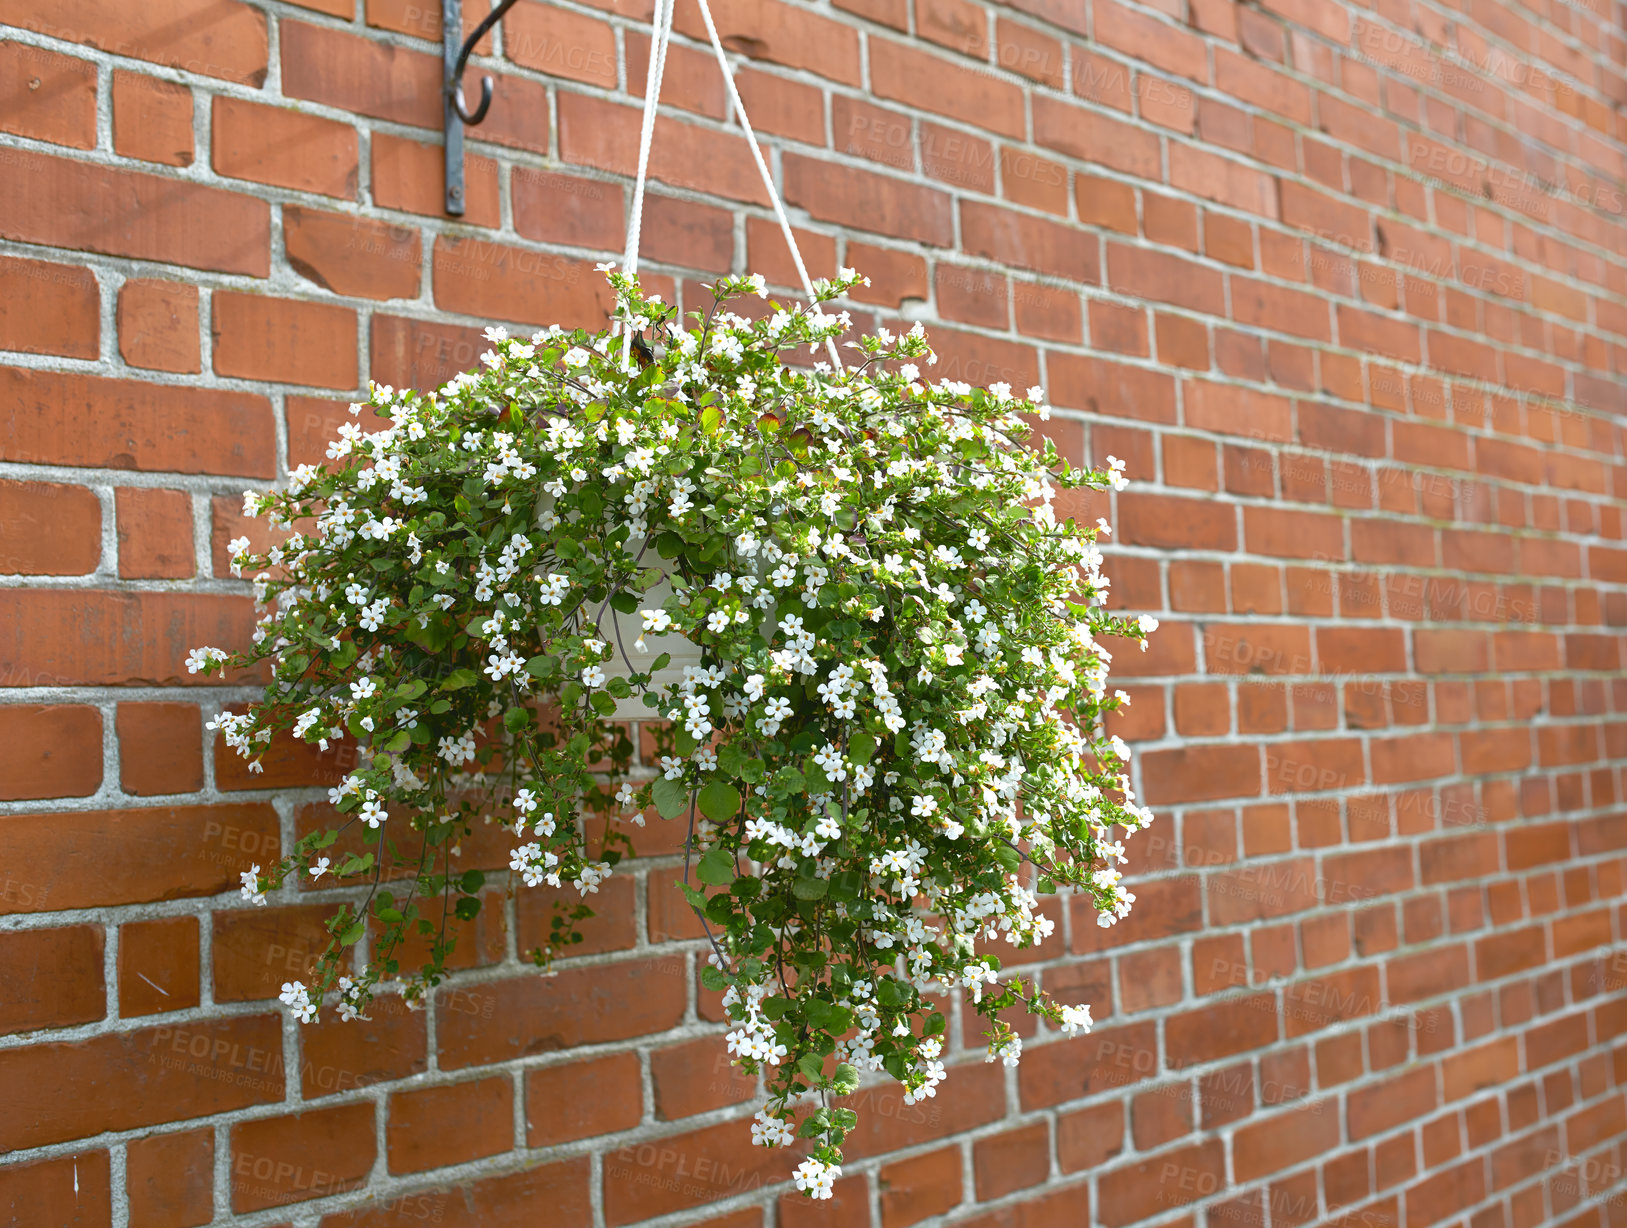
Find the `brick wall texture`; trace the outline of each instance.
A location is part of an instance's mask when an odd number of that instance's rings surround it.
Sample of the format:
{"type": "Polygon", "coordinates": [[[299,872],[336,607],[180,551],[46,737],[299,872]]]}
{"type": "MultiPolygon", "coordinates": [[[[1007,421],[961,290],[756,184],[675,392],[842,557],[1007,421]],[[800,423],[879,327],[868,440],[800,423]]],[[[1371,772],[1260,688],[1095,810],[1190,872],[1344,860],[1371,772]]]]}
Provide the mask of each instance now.
{"type": "MultiPolygon", "coordinates": [[[[481,49],[498,89],[489,122],[470,133],[467,216],[442,215],[437,0],[0,0],[0,1225],[173,1228],[214,1223],[320,1228],[695,1225],[731,1228],[1512,1225],[1627,1224],[1627,776],[1627,556],[1621,500],[1627,493],[1627,3],[1579,0],[716,0],[741,87],[816,274],[854,264],[874,279],[854,310],[867,323],[930,322],[949,378],[1043,386],[1061,410],[1050,431],[1071,458],[1121,456],[1136,484],[1087,511],[1110,516],[1115,602],[1163,620],[1149,652],[1116,662],[1141,789],[1160,821],[1133,843],[1135,915],[1110,932],[1056,899],[1057,936],[1024,959],[1059,998],[1093,1005],[1097,1031],[1071,1041],[1029,1025],[1021,1068],[988,1065],[956,1014],[947,1084],[912,1107],[889,1084],[867,1090],[836,1199],[816,1207],[787,1192],[785,1155],[749,1148],[750,1081],[731,1072],[662,825],[605,888],[583,953],[543,980],[522,959],[546,937],[546,900],[497,888],[432,1009],[300,1028],[274,999],[308,965],[333,893],[289,887],[264,910],[237,899],[238,872],[291,844],[347,761],[285,754],[251,779],[203,727],[237,693],[199,686],[181,664],[190,646],[245,642],[252,602],[223,555],[241,525],[240,494],[315,459],[366,380],[431,387],[478,359],[484,323],[603,325],[607,297],[592,265],[621,251],[649,38],[645,0],[525,1],[481,49]]],[[[794,275],[690,0],[680,0],[652,166],[645,267],[667,298],[693,305],[708,274],[758,269],[783,288],[794,275]]],[[[464,864],[505,867],[506,849],[473,841],[464,864]]]]}

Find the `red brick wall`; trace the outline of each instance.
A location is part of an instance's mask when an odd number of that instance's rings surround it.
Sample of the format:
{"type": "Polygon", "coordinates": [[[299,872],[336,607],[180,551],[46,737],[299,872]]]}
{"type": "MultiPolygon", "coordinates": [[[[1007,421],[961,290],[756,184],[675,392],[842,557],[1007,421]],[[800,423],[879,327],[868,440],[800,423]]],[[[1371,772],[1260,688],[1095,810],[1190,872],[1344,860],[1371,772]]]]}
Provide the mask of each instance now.
{"type": "MultiPolygon", "coordinates": [[[[1111,505],[1116,599],[1164,620],[1148,654],[1118,662],[1143,790],[1161,821],[1135,843],[1137,912],[1107,934],[1061,906],[1042,981],[1101,1021],[1089,1039],[1031,1034],[1020,1070],[983,1065],[972,1037],[936,1099],[909,1108],[888,1088],[868,1092],[837,1202],[816,1209],[784,1195],[782,1158],[747,1147],[748,1084],[728,1072],[664,831],[605,890],[587,954],[545,981],[518,962],[544,923],[534,896],[504,903],[458,951],[466,970],[428,1012],[301,1028],[283,1020],[274,992],[303,968],[326,905],[315,891],[247,911],[232,891],[239,871],[289,845],[343,762],[289,759],[249,779],[206,738],[202,721],[230,696],[196,686],[180,665],[189,646],[241,642],[252,624],[248,595],[223,566],[242,492],[312,458],[365,379],[429,385],[475,360],[486,321],[601,323],[605,299],[591,265],[620,250],[647,41],[638,0],[520,5],[500,32],[492,119],[471,134],[467,220],[441,216],[436,0],[0,0],[0,472],[0,1153],[0,1221],[16,1225],[624,1225],[647,1219],[758,1228],[950,1222],[988,1228],[1169,1224],[1621,1224],[1627,1073],[1623,887],[1627,575],[1622,516],[1627,300],[1624,13],[1613,1],[1018,0],[1008,9],[965,0],[721,0],[719,16],[816,273],[852,263],[873,276],[868,319],[936,321],[948,375],[1048,388],[1070,454],[1124,457],[1137,484],[1111,505]]],[[[756,268],[784,286],[789,262],[685,0],[654,157],[645,257],[669,296],[690,301],[707,273],[756,268]]]]}

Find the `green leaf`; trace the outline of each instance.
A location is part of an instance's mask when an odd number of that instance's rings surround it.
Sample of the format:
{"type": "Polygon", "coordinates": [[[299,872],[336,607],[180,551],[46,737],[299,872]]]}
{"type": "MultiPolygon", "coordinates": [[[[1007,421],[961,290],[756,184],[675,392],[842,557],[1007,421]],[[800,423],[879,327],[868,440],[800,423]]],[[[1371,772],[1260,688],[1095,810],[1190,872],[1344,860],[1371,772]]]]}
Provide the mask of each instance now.
{"type": "Polygon", "coordinates": [[[702,966],[700,977],[703,987],[712,991],[721,991],[727,988],[728,982],[726,974],[720,969],[709,963],[702,966]]]}
{"type": "Polygon", "coordinates": [[[991,850],[995,858],[1007,872],[1015,873],[1021,868],[1021,854],[1015,849],[1004,843],[996,843],[991,850]]]}
{"type": "Polygon", "coordinates": [[[843,902],[858,898],[861,886],[861,876],[856,870],[845,870],[833,874],[830,880],[829,896],[832,901],[843,902]]]}
{"type": "Polygon", "coordinates": [[[719,925],[727,925],[734,915],[734,906],[731,895],[723,892],[711,898],[703,910],[708,919],[719,925]]]}
{"type": "Polygon", "coordinates": [[[847,756],[854,764],[863,765],[870,763],[878,744],[876,738],[868,732],[861,731],[856,733],[850,738],[847,750],[847,756]]]}
{"type": "Polygon", "coordinates": [[[452,670],[441,683],[439,689],[443,691],[453,691],[465,688],[478,682],[480,676],[474,670],[466,668],[452,670]]]}
{"type": "Polygon", "coordinates": [[[832,783],[822,768],[811,759],[803,766],[803,773],[806,784],[806,788],[809,793],[829,793],[832,787],[832,783]]]}
{"type": "Polygon", "coordinates": [[[338,938],[339,943],[344,946],[353,945],[361,940],[365,932],[365,923],[358,921],[346,929],[338,938]]]}
{"type": "Polygon", "coordinates": [[[741,795],[734,787],[720,781],[713,781],[702,789],[699,794],[698,803],[701,813],[715,823],[725,823],[736,815],[741,804],[741,795]]]}
{"type": "Polygon", "coordinates": [[[454,913],[457,918],[464,921],[473,920],[479,913],[481,909],[481,899],[476,896],[463,896],[458,899],[454,907],[454,913]]]}
{"type": "Polygon", "coordinates": [[[823,898],[828,892],[830,885],[828,880],[815,877],[799,877],[793,881],[793,893],[798,899],[807,900],[817,900],[823,898]]]}
{"type": "Polygon", "coordinates": [[[472,869],[465,872],[459,881],[459,887],[465,894],[472,894],[479,891],[484,884],[485,876],[483,872],[477,869],[472,869]]]}
{"type": "Polygon", "coordinates": [[[734,856],[722,849],[713,849],[702,857],[697,865],[696,874],[700,881],[714,885],[722,885],[732,882],[737,875],[738,867],[734,856]]]}
{"type": "Polygon", "coordinates": [[[658,812],[662,818],[670,820],[678,817],[688,811],[690,804],[690,792],[682,780],[670,780],[663,776],[655,781],[652,786],[652,796],[658,812]]]}
{"type": "Polygon", "coordinates": [[[559,659],[554,656],[545,654],[532,657],[526,662],[525,667],[526,672],[533,677],[540,679],[551,677],[558,673],[560,669],[559,659]]]}

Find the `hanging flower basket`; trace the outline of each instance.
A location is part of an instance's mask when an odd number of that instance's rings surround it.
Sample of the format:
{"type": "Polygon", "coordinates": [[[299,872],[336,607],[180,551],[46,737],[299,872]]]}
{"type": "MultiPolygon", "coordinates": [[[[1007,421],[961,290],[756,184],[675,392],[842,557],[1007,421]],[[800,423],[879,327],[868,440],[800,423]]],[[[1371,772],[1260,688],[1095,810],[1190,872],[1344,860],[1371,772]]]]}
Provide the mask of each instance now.
{"type": "MultiPolygon", "coordinates": [[[[710,937],[704,985],[722,991],[736,1063],[767,1076],[768,1101],[751,1129],[765,1146],[814,1140],[795,1180],[811,1196],[828,1197],[855,1113],[832,1102],[871,1072],[887,1072],[917,1101],[942,1081],[945,1018],[928,995],[960,990],[988,1024],[989,1056],[1015,1063],[1022,1042],[997,1013],[1021,1004],[1070,1034],[1090,1026],[1089,1006],[1058,1004],[987,952],[995,940],[1025,949],[1051,932],[1038,898],[1064,884],[1088,895],[1106,925],[1128,912],[1120,838],[1152,821],[1130,792],[1125,745],[1100,725],[1125,696],[1108,692],[1106,636],[1142,640],[1155,623],[1108,614],[1095,527],[1056,518],[1057,490],[1124,484],[1117,470],[1072,470],[1049,442],[1028,446],[1028,415],[1046,416],[1041,393],[930,380],[934,357],[921,327],[853,342],[856,366],[787,366],[782,355],[834,350],[849,320],[820,308],[859,280],[851,273],[813,287],[816,303],[734,314],[731,298],[764,295],[761,278],[723,279],[711,310],[685,318],[612,269],[620,336],[546,329],[523,341],[494,328],[483,366],[430,393],[374,387],[371,406],[392,425],[371,435],[347,423],[323,467],[300,466],[285,490],[245,496],[246,509],[295,535],[265,555],[231,546],[267,608],[250,651],[196,650],[190,664],[209,673],[270,666],[273,681],[248,712],[217,717],[228,743],[254,763],[278,735],[320,744],[349,734],[363,749],[361,764],[333,793],[337,825],[302,837],[284,860],[244,872],[244,896],[259,903],[293,876],[324,874],[359,887],[328,924],[332,939],[311,984],[290,982],[283,998],[307,1022],[326,1001],[353,1018],[391,981],[412,1001],[447,977],[448,918],[473,919],[482,907],[483,875],[459,870],[453,849],[492,821],[511,831],[513,887],[565,886],[589,898],[615,869],[647,807],[686,830],[683,890],[710,937]],[[653,721],[660,755],[655,777],[635,770],[627,716],[653,721]],[[400,965],[406,943],[427,954],[419,967],[400,965]]],[[[564,905],[548,962],[586,910],[564,905]]]]}

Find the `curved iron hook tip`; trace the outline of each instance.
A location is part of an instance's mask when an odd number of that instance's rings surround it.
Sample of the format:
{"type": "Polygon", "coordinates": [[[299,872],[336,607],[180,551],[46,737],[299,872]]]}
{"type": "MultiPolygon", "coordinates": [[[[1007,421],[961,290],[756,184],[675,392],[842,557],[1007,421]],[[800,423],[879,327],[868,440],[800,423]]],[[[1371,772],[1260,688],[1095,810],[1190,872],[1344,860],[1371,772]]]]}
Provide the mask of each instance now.
{"type": "Polygon", "coordinates": [[[462,78],[474,48],[480,41],[519,0],[502,0],[499,4],[482,20],[462,46],[446,88],[454,109],[464,123],[471,126],[478,125],[484,120],[493,97],[494,83],[491,77],[483,77],[481,83],[481,101],[472,113],[467,109],[462,86],[462,78]]]}

